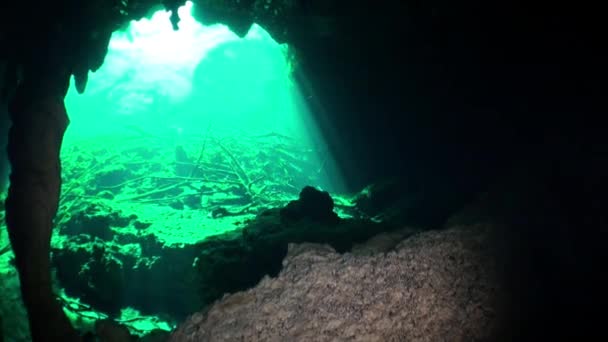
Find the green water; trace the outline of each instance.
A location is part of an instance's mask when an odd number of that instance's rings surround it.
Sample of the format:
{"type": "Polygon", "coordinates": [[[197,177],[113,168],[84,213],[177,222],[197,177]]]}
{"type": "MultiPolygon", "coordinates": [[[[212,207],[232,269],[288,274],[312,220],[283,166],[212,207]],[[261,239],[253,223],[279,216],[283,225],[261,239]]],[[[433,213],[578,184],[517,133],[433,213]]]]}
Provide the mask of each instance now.
{"type": "MultiPolygon", "coordinates": [[[[167,12],[161,11],[113,34],[103,67],[91,74],[84,94],[78,94],[72,83],[65,101],[70,120],[61,153],[63,185],[52,243],[56,289],[73,324],[82,331],[91,330],[95,320],[111,317],[128,326],[133,333],[140,334],[156,329],[169,330],[178,322],[174,318],[157,312],[172,312],[182,304],[170,302],[176,298],[197,298],[196,289],[184,288],[188,277],[197,276],[193,261],[178,253],[213,236],[222,236],[228,241],[260,213],[272,208],[279,208],[298,197],[300,190],[307,185],[330,191],[339,204],[350,205],[337,194],[343,188],[341,177],[317,125],[294,76],[294,61],[288,46],[279,44],[261,27],[254,24],[246,36],[240,38],[223,25],[203,26],[190,16],[191,2],[180,9],[179,31],[173,31],[167,12]],[[185,291],[184,296],[176,296],[171,291],[185,291]]],[[[6,338],[27,341],[27,321],[20,300],[17,274],[11,263],[12,256],[4,225],[0,231],[0,282],[3,286],[0,307],[6,338]]],[[[338,214],[346,218],[349,214],[337,208],[338,214]]]]}
{"type": "Polygon", "coordinates": [[[72,85],[65,100],[71,121],[63,145],[64,188],[59,223],[74,206],[86,206],[87,201],[103,199],[114,208],[120,208],[152,221],[159,237],[164,239],[163,226],[173,227],[168,241],[187,243],[234,227],[214,220],[214,210],[225,207],[231,215],[225,220],[242,220],[242,215],[254,215],[262,209],[281,205],[296,197],[303,186],[311,185],[331,191],[342,187],[328,148],[319,133],[295,80],[288,46],[279,44],[261,27],[254,24],[246,36],[240,39],[224,25],[202,26],[191,17],[189,3],[180,9],[179,31],[172,30],[168,12],[161,11],[146,19],[132,23],[125,31],[114,33],[104,65],[90,76],[85,94],[78,94],[72,85]],[[192,220],[205,225],[204,234],[179,233],[180,227],[186,230],[193,226],[192,220]]]}
{"type": "MultiPolygon", "coordinates": [[[[166,266],[159,259],[163,255],[176,255],[173,251],[192,246],[210,237],[238,231],[263,211],[284,206],[288,201],[296,199],[303,186],[310,185],[330,191],[338,202],[337,193],[343,188],[341,177],[314,119],[294,76],[293,58],[288,46],[279,44],[261,27],[254,24],[246,36],[240,38],[223,25],[203,26],[191,18],[190,3],[180,9],[179,31],[172,30],[168,12],[161,11],[146,19],[132,23],[126,30],[114,33],[103,67],[90,75],[85,94],[78,94],[73,84],[65,100],[70,119],[62,150],[63,185],[52,243],[58,292],[73,323],[80,330],[90,330],[95,320],[111,316],[139,334],[155,329],[170,330],[177,322],[171,317],[155,315],[154,308],[169,309],[171,305],[146,306],[146,302],[165,294],[160,282],[180,286],[180,278],[157,279],[154,285],[142,283],[148,276],[138,270],[147,267],[152,277],[169,277],[166,266]],[[135,298],[148,290],[154,288],[144,299],[133,299],[118,312],[107,302],[128,296],[135,298]]],[[[17,279],[5,230],[2,226],[0,238],[0,283],[5,286],[0,306],[7,339],[27,339],[27,323],[20,302],[17,279]]],[[[343,218],[349,214],[336,209],[343,218]]]]}

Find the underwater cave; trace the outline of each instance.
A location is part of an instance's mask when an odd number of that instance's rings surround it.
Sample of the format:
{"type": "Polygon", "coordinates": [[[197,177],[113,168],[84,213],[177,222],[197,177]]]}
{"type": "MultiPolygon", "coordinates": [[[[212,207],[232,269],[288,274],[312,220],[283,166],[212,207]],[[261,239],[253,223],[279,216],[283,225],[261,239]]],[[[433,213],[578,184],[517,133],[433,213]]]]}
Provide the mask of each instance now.
{"type": "MultiPolygon", "coordinates": [[[[319,131],[305,99],[307,95],[300,89],[293,73],[293,57],[286,44],[279,44],[259,25],[253,24],[245,36],[240,37],[223,24],[205,26],[192,18],[192,2],[186,2],[179,10],[178,30],[172,27],[170,12],[162,8],[112,34],[103,65],[90,76],[85,93],[80,94],[73,78],[65,99],[70,122],[63,139],[61,154],[63,186],[51,245],[57,283],[67,316],[83,325],[109,316],[122,322],[141,335],[155,328],[170,330],[176,322],[229,289],[252,285],[267,271],[276,272],[286,247],[276,242],[275,261],[266,266],[259,261],[251,275],[234,275],[236,284],[222,284],[228,288],[198,289],[191,279],[200,275],[194,264],[204,248],[199,244],[214,235],[223,243],[231,242],[235,236],[260,214],[273,208],[283,207],[298,197],[302,188],[310,186],[331,191],[335,201],[346,193],[330,151],[319,131]]],[[[344,197],[336,208],[342,217],[353,217],[353,208],[344,197]]],[[[234,261],[217,267],[243,267],[234,261]]]]}
{"type": "Polygon", "coordinates": [[[606,262],[608,144],[602,129],[599,66],[603,63],[594,34],[600,21],[588,12],[555,4],[493,4],[472,0],[463,3],[394,1],[204,0],[99,0],[28,4],[9,1],[0,11],[0,341],[436,341],[503,341],[572,336],[601,331],[600,316],[579,317],[607,301],[600,271],[606,262]]]}

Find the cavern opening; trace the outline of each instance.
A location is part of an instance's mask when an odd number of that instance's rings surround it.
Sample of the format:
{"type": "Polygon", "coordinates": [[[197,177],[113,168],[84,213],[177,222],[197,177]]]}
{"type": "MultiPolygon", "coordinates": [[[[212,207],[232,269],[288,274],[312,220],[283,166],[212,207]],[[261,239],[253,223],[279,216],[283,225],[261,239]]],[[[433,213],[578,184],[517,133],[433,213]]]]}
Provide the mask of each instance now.
{"type": "Polygon", "coordinates": [[[608,169],[601,70],[606,59],[594,34],[604,25],[603,13],[578,4],[550,2],[304,0],[67,0],[29,2],[10,0],[0,3],[0,342],[245,341],[502,341],[580,339],[581,332],[602,332],[604,318],[591,312],[607,301],[605,283],[608,169]]]}
{"type": "MultiPolygon", "coordinates": [[[[233,231],[237,234],[264,211],[285,206],[306,186],[329,191],[337,204],[336,211],[343,218],[352,217],[353,209],[330,149],[317,126],[318,113],[312,113],[305,98],[314,96],[302,91],[292,66],[296,61],[287,44],[278,44],[260,25],[254,24],[242,38],[222,24],[205,26],[193,18],[191,1],[179,8],[178,30],[173,30],[170,12],[162,8],[112,34],[103,65],[89,76],[84,93],[80,94],[73,77],[65,100],[70,122],[65,134],[61,152],[63,186],[51,244],[57,289],[68,316],[77,327],[86,330],[97,320],[109,317],[123,323],[136,333],[143,334],[155,329],[170,330],[201,304],[195,284],[186,279],[195,276],[184,267],[195,269],[200,242],[233,231]]],[[[251,280],[245,277],[226,287],[241,288],[251,280]]],[[[267,271],[277,271],[276,266],[268,266],[267,271]]]]}

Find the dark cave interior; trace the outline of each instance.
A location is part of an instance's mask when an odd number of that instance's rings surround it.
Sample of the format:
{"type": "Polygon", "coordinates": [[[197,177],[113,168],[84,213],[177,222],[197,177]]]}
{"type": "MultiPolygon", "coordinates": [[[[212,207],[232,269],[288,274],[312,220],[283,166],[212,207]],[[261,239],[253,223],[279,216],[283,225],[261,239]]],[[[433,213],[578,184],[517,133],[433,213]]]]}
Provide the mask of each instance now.
{"type": "MultiPolygon", "coordinates": [[[[606,248],[608,221],[605,194],[608,189],[608,147],[601,117],[607,112],[603,93],[605,57],[601,51],[602,13],[590,3],[527,2],[439,1],[274,1],[279,10],[272,15],[259,8],[258,1],[198,1],[203,21],[227,23],[236,33],[256,21],[277,38],[295,48],[298,65],[295,76],[304,86],[330,147],[335,148],[336,162],[345,170],[347,186],[354,192],[381,180],[396,179],[408,189],[422,189],[425,195],[416,208],[425,213],[410,222],[441,228],[447,218],[487,192],[484,211],[514,226],[505,264],[514,295],[512,316],[505,327],[514,338],[580,336],[589,332],[602,332],[601,317],[592,313],[607,301],[602,273],[608,259],[606,248]]],[[[5,1],[0,10],[0,63],[3,73],[3,106],[13,99],[18,77],[16,66],[23,66],[20,87],[24,88],[22,102],[64,92],[65,74],[73,74],[83,90],[89,70],[96,70],[102,63],[110,34],[130,19],[143,17],[157,1],[122,1],[127,13],[116,17],[112,1],[65,1],[50,2],[5,1]]],[[[182,2],[169,0],[162,2],[168,8],[177,8],[182,2]]],[[[0,134],[6,134],[8,122],[0,118],[0,134]]]]}

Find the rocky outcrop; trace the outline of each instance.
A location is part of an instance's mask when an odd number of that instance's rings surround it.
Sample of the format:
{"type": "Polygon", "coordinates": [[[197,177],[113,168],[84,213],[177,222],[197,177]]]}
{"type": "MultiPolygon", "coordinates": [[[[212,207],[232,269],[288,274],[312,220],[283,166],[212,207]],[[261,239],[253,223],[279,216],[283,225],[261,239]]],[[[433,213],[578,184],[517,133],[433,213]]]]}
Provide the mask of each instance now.
{"type": "Polygon", "coordinates": [[[323,223],[331,225],[337,224],[340,220],[337,214],[333,212],[334,206],[334,202],[328,192],[324,191],[320,191],[310,186],[306,186],[300,193],[298,200],[292,201],[284,208],[280,212],[281,219],[285,221],[300,221],[307,218],[315,222],[323,223]]]}
{"type": "Polygon", "coordinates": [[[489,226],[465,226],[448,230],[422,233],[401,242],[389,252],[358,256],[349,253],[339,254],[328,245],[308,244],[290,244],[287,256],[283,262],[284,267],[276,278],[265,277],[255,288],[226,296],[205,311],[192,316],[172,334],[171,341],[332,341],[339,340],[362,341],[478,341],[496,338],[499,331],[503,309],[499,299],[503,293],[496,270],[496,259],[492,257],[492,235],[489,226]]]}
{"type": "MultiPolygon", "coordinates": [[[[334,203],[329,194],[308,187],[303,190],[298,199],[290,202],[285,208],[265,210],[240,229],[213,236],[191,244],[172,244],[160,240],[148,231],[137,216],[126,214],[100,202],[75,210],[67,217],[53,248],[53,260],[59,282],[68,295],[79,298],[96,309],[116,317],[124,307],[131,307],[145,314],[159,314],[177,320],[182,320],[226,294],[241,291],[254,286],[266,275],[276,276],[281,268],[281,263],[287,252],[289,243],[317,243],[329,245],[342,254],[354,248],[363,254],[392,247],[397,243],[394,238],[379,239],[376,246],[365,247],[360,244],[380,233],[395,231],[396,226],[359,219],[340,219],[334,212],[334,203]]],[[[399,238],[413,234],[417,229],[395,232],[399,238]]]]}

